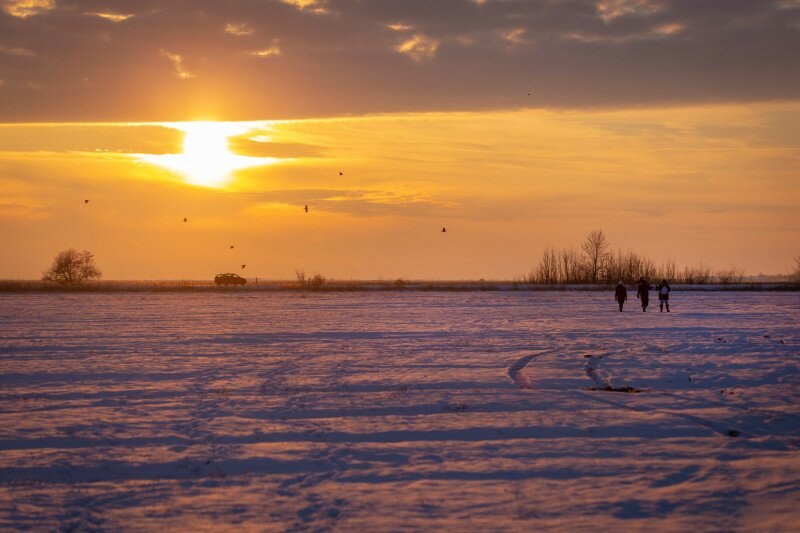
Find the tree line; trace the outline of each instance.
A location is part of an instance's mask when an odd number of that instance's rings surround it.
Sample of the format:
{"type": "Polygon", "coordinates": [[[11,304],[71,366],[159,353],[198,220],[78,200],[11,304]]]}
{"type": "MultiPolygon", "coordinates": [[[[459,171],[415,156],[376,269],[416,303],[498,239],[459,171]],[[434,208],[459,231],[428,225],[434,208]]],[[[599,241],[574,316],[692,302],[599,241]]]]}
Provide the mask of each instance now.
{"type": "MultiPolygon", "coordinates": [[[[741,283],[745,273],[741,268],[734,266],[724,269],[714,269],[709,265],[701,262],[679,268],[674,259],[667,259],[659,265],[649,258],[632,250],[613,249],[603,230],[595,230],[589,233],[579,248],[569,247],[563,248],[549,247],[544,249],[540,261],[524,279],[528,283],[551,284],[614,284],[621,280],[626,283],[633,283],[641,277],[648,280],[665,279],[675,283],[692,284],[706,284],[711,283],[732,284],[741,283]]],[[[798,270],[800,270],[800,259],[798,259],[798,270]]]]}

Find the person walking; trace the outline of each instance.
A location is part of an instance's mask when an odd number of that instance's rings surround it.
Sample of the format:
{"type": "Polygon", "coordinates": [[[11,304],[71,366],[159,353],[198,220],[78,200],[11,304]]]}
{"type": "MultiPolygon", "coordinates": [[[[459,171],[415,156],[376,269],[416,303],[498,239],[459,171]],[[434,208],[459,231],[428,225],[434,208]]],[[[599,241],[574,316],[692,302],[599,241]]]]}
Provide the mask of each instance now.
{"type": "Polygon", "coordinates": [[[659,294],[660,312],[663,312],[665,305],[666,307],[666,311],[670,313],[669,300],[669,293],[672,291],[666,279],[662,279],[660,283],[656,288],[659,294]]]}
{"type": "Polygon", "coordinates": [[[619,305],[619,311],[622,312],[624,303],[627,299],[627,291],[623,281],[619,281],[618,285],[616,286],[615,293],[615,301],[617,301],[619,305]]]}
{"type": "Polygon", "coordinates": [[[647,307],[649,304],[649,291],[651,287],[644,277],[640,277],[636,287],[637,289],[637,298],[639,298],[641,303],[643,312],[646,312],[647,307]]]}

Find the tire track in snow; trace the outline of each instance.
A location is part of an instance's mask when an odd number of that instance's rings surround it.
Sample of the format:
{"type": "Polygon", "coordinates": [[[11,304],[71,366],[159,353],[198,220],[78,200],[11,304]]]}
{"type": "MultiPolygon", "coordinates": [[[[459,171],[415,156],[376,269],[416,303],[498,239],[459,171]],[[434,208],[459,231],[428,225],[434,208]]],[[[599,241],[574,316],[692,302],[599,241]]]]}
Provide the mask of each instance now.
{"type": "MultiPolygon", "coordinates": [[[[576,391],[594,401],[598,400],[611,406],[643,414],[658,414],[678,418],[727,437],[733,437],[743,435],[743,433],[703,417],[664,409],[639,407],[580,391],[576,391]]],[[[659,390],[626,388],[614,389],[611,378],[600,371],[600,364],[602,359],[612,354],[607,353],[600,355],[591,355],[585,356],[588,360],[584,368],[587,376],[591,379],[595,387],[588,390],[600,392],[644,392],[660,394],[682,400],[688,400],[679,395],[666,391],[659,390]]],[[[533,390],[532,381],[523,371],[533,360],[543,355],[556,352],[551,350],[527,355],[518,359],[508,367],[508,375],[515,384],[523,389],[533,390]]],[[[712,402],[706,402],[711,406],[723,406],[747,412],[751,410],[712,402]]],[[[747,432],[754,436],[759,436],[752,432],[747,432]]]]}
{"type": "Polygon", "coordinates": [[[530,354],[520,358],[509,366],[507,372],[510,379],[519,387],[525,389],[534,389],[531,385],[532,381],[526,374],[522,372],[532,360],[541,356],[553,353],[555,353],[555,350],[546,350],[530,354]]]}

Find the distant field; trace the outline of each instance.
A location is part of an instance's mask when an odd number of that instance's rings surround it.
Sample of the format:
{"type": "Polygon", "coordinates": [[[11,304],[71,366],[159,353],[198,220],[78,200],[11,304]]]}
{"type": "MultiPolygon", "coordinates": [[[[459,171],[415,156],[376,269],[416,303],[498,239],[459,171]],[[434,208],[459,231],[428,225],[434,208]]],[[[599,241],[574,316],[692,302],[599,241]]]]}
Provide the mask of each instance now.
{"type": "MultiPolygon", "coordinates": [[[[271,291],[325,291],[336,292],[359,291],[500,291],[551,291],[555,290],[586,291],[612,291],[614,286],[585,284],[555,285],[532,284],[517,281],[489,280],[328,280],[319,288],[302,288],[294,281],[247,278],[247,286],[216,286],[212,280],[124,280],[90,281],[77,285],[63,285],[35,280],[0,280],[0,292],[12,293],[17,292],[135,292],[139,291],[162,292],[180,292],[211,291],[234,292],[271,291]]],[[[745,282],[736,284],[672,285],[673,290],[694,291],[725,290],[732,291],[791,291],[800,289],[786,282],[745,282]]]]}

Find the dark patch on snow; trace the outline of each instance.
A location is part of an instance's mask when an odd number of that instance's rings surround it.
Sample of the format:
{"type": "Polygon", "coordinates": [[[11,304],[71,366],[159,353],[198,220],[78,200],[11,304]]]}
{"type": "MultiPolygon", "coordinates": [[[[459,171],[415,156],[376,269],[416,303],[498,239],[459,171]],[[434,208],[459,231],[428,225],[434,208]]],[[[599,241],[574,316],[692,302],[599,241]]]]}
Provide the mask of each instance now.
{"type": "Polygon", "coordinates": [[[619,387],[608,386],[604,387],[590,387],[586,390],[593,391],[621,392],[624,393],[641,393],[647,391],[644,389],[640,389],[628,386],[624,387],[619,387]]]}

